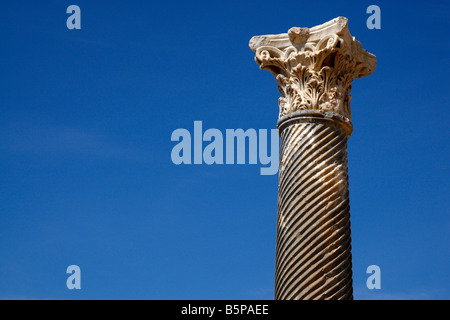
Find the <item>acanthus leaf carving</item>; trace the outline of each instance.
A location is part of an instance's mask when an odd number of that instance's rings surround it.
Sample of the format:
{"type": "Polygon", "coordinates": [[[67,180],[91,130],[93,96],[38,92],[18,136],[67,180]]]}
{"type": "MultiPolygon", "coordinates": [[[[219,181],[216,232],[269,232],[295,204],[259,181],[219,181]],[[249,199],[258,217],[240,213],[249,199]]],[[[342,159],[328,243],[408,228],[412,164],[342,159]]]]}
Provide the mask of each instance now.
{"type": "Polygon", "coordinates": [[[337,113],[351,120],[350,99],[351,83],[355,78],[370,75],[376,68],[376,57],[361,48],[361,44],[351,36],[348,27],[348,20],[343,17],[339,17],[322,25],[311,28],[291,28],[287,34],[259,36],[251,38],[250,47],[255,53],[255,61],[259,64],[261,69],[267,69],[275,76],[281,96],[279,100],[280,118],[290,113],[300,110],[319,110],[337,113]]]}

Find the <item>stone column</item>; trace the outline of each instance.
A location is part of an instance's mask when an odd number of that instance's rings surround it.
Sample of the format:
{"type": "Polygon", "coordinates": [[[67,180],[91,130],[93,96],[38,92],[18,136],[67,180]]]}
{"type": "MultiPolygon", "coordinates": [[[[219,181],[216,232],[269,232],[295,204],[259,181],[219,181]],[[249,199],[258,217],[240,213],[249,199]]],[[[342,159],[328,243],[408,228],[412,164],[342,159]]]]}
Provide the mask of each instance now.
{"type": "Polygon", "coordinates": [[[256,54],[255,59],[262,69],[268,69],[275,77],[280,91],[278,129],[281,138],[277,229],[275,287],[275,299],[287,300],[308,299],[353,299],[347,156],[347,141],[352,132],[350,101],[351,84],[354,79],[370,75],[376,69],[376,57],[361,48],[361,44],[352,37],[348,29],[348,20],[342,16],[323,24],[312,28],[291,28],[286,34],[255,36],[250,41],[250,47],[256,54]]]}

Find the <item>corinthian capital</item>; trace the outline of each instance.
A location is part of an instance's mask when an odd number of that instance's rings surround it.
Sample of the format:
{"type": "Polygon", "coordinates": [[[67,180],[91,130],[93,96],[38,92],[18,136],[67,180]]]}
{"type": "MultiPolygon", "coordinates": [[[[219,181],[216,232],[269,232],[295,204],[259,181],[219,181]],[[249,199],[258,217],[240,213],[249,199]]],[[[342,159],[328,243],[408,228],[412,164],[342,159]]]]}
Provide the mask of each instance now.
{"type": "Polygon", "coordinates": [[[336,113],[351,120],[350,100],[351,83],[355,78],[370,75],[376,68],[376,57],[362,48],[361,43],[350,35],[347,18],[339,17],[321,25],[310,28],[291,28],[286,34],[256,36],[251,39],[249,44],[251,49],[255,52],[255,61],[259,64],[261,69],[267,69],[274,75],[278,83],[278,88],[282,96],[279,100],[280,118],[299,110],[318,110],[336,113]]]}

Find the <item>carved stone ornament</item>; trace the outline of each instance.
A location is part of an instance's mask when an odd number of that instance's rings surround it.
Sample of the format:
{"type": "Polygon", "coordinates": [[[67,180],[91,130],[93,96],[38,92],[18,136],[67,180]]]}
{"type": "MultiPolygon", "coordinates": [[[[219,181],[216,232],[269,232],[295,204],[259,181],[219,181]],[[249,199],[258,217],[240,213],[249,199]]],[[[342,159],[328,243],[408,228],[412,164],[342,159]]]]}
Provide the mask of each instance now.
{"type": "Polygon", "coordinates": [[[370,75],[376,68],[376,57],[362,48],[361,43],[351,36],[348,27],[348,20],[344,17],[339,17],[321,25],[310,28],[291,28],[286,34],[255,36],[250,41],[249,46],[255,53],[255,61],[259,64],[261,69],[267,69],[275,76],[281,96],[279,100],[279,119],[291,113],[302,110],[317,110],[336,113],[351,120],[350,99],[351,83],[356,78],[370,75]]]}

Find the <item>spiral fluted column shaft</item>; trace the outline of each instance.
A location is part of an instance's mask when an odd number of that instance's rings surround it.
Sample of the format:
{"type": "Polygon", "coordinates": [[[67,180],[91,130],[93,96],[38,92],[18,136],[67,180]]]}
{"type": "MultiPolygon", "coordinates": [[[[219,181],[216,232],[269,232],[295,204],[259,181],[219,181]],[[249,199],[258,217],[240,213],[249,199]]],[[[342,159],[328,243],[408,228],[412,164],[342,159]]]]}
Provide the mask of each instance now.
{"type": "Polygon", "coordinates": [[[280,123],[281,151],[279,182],[277,245],[276,250],[275,299],[352,299],[352,277],[350,220],[347,160],[347,140],[351,132],[351,124],[347,121],[319,112],[299,112],[298,114],[280,123]]]}

